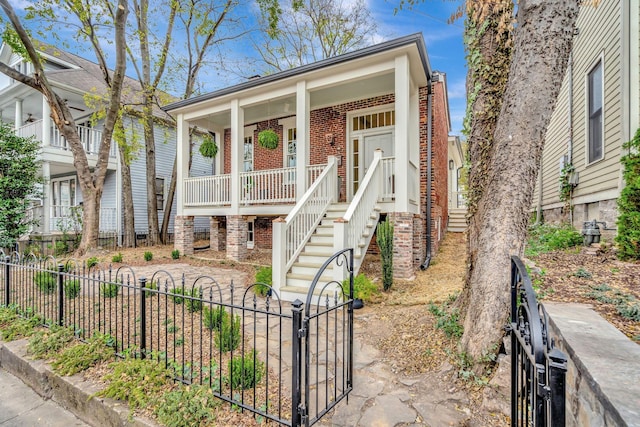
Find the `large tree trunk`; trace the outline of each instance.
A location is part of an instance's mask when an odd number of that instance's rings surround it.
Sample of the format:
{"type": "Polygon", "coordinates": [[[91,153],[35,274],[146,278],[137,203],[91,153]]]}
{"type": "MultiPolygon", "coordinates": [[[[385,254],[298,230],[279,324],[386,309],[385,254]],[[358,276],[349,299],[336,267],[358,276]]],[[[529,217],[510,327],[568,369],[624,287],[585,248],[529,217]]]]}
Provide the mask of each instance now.
{"type": "Polygon", "coordinates": [[[127,160],[127,154],[125,148],[121,143],[118,146],[120,154],[123,204],[123,236],[122,247],[134,247],[136,242],[135,235],[135,221],[134,206],[132,190],[130,165],[127,160]]]}
{"type": "Polygon", "coordinates": [[[468,295],[464,324],[464,334],[461,341],[463,351],[476,360],[496,350],[497,345],[504,334],[504,329],[509,313],[510,254],[522,255],[535,180],[540,163],[546,129],[551,116],[567,65],[578,9],[578,0],[521,0],[518,4],[517,24],[513,57],[502,107],[494,135],[494,148],[485,168],[487,176],[486,183],[469,224],[469,255],[470,271],[464,292],[468,295]]]}
{"type": "MultiPolygon", "coordinates": [[[[155,149],[154,126],[152,113],[145,113],[144,124],[145,145],[146,157],[147,198],[148,235],[147,240],[148,244],[155,245],[159,243],[158,209],[156,195],[156,172],[155,149]]],[[[153,107],[150,101],[145,109],[153,107]]]]}

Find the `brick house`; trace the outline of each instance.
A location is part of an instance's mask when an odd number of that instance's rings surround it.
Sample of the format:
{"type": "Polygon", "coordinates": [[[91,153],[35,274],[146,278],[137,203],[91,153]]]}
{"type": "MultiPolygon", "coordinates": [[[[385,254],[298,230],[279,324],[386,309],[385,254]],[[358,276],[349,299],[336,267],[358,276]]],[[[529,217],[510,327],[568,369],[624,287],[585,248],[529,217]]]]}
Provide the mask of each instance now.
{"type": "MultiPolygon", "coordinates": [[[[258,77],[228,88],[168,105],[165,110],[177,119],[178,133],[177,163],[178,171],[176,234],[175,247],[185,254],[193,252],[193,221],[196,216],[210,217],[212,249],[225,250],[229,259],[241,260],[255,247],[272,248],[274,287],[282,300],[290,300],[306,293],[306,287],[324,261],[339,249],[354,247],[356,272],[372,240],[377,222],[388,216],[394,224],[394,277],[410,278],[421,265],[426,267],[439,245],[448,219],[447,172],[449,119],[445,75],[431,70],[422,34],[414,34],[343,55],[263,77],[258,77]],[[219,148],[210,176],[194,177],[189,171],[189,129],[195,127],[210,132],[219,148]],[[268,129],[275,131],[279,141],[274,150],[260,145],[260,133],[268,129]]],[[[342,272],[335,268],[330,277],[340,281],[342,272]]],[[[198,156],[198,146],[192,150],[198,156]]]]}

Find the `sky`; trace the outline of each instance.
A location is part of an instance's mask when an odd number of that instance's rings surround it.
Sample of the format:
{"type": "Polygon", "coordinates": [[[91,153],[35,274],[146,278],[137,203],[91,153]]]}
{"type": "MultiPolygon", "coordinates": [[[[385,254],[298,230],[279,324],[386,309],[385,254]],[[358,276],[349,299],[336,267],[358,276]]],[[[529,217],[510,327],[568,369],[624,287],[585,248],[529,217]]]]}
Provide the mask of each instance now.
{"type": "MultiPolygon", "coordinates": [[[[415,33],[421,32],[425,40],[431,68],[446,74],[451,123],[451,135],[460,135],[466,107],[466,95],[465,88],[466,68],[463,41],[463,20],[459,19],[452,24],[446,23],[460,4],[461,0],[416,0],[417,4],[397,10],[401,0],[365,0],[377,24],[378,33],[375,39],[379,42],[415,33]]],[[[251,42],[241,42],[231,46],[227,44],[219,54],[221,58],[227,58],[231,61],[234,56],[240,63],[248,57],[255,56],[251,42]]],[[[231,73],[217,72],[203,78],[208,78],[207,91],[219,89],[239,82],[242,77],[231,73]]],[[[24,12],[24,8],[32,3],[28,0],[9,0],[20,16],[24,12]]],[[[94,59],[91,50],[74,49],[74,43],[63,48],[92,60],[94,59]]],[[[250,21],[252,15],[250,10],[240,11],[244,21],[250,21]]],[[[61,39],[66,39],[65,29],[59,26],[57,31],[61,39]]],[[[128,67],[127,74],[135,78],[132,67],[128,67]]],[[[245,8],[257,7],[252,1],[245,8]]],[[[68,29],[68,39],[71,39],[73,31],[68,29]]],[[[55,45],[55,40],[45,40],[55,45]]],[[[23,20],[24,25],[31,24],[23,20]]],[[[108,50],[110,45],[105,45],[108,50]]]]}

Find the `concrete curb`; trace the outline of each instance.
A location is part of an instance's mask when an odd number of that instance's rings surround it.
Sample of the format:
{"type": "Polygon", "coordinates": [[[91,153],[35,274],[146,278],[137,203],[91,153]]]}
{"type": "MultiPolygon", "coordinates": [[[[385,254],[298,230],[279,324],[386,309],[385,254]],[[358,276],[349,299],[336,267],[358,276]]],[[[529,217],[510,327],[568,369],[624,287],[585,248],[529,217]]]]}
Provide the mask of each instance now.
{"type": "Polygon", "coordinates": [[[27,339],[10,342],[0,341],[0,367],[9,373],[20,379],[46,400],[50,399],[71,412],[84,422],[96,426],[117,426],[158,427],[157,423],[150,419],[136,416],[130,418],[128,405],[112,399],[91,396],[100,390],[99,386],[86,380],[80,375],[62,377],[54,373],[51,367],[43,361],[30,359],[26,354],[27,339]]]}

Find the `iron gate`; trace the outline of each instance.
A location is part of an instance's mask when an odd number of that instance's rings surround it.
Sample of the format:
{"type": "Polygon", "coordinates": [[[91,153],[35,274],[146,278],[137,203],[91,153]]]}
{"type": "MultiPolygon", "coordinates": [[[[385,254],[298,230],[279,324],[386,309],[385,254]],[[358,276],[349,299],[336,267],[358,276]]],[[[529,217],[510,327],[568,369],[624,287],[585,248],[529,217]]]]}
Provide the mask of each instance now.
{"type": "Polygon", "coordinates": [[[554,346],[554,341],[549,335],[547,314],[542,304],[538,303],[530,278],[522,261],[517,256],[511,256],[511,322],[509,327],[511,334],[511,426],[565,427],[565,380],[567,368],[567,356],[554,346]]]}
{"type": "Polygon", "coordinates": [[[311,426],[340,402],[347,397],[353,386],[353,249],[346,249],[336,253],[327,260],[316,274],[309,290],[304,308],[304,317],[301,300],[294,301],[293,320],[294,335],[293,352],[294,358],[299,358],[292,364],[297,368],[293,374],[293,379],[292,425],[311,426]],[[335,280],[328,280],[323,276],[330,265],[334,269],[342,269],[348,279],[341,283],[335,280]],[[304,347],[304,366],[301,362],[301,351],[304,347]]]}

